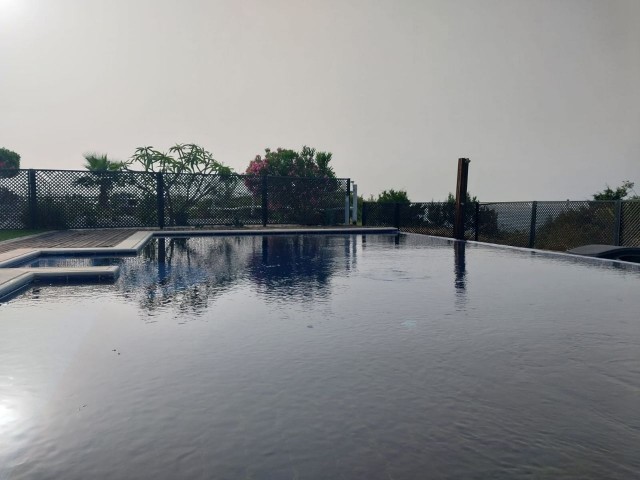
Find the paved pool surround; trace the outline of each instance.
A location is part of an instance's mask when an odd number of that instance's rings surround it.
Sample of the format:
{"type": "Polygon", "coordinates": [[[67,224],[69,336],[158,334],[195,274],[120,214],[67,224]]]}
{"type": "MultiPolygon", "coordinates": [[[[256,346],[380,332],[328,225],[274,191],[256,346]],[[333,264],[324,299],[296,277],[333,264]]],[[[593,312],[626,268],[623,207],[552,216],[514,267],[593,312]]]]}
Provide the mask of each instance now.
{"type": "Polygon", "coordinates": [[[13,294],[35,281],[93,282],[116,281],[120,272],[119,266],[101,267],[67,267],[45,268],[20,268],[19,266],[42,256],[118,256],[137,255],[147,243],[155,237],[231,236],[266,235],[304,235],[359,234],[398,234],[397,228],[364,228],[348,227],[346,228],[290,228],[268,229],[224,230],[181,230],[137,231],[123,241],[112,247],[41,248],[19,248],[0,254],[0,300],[13,294]]]}

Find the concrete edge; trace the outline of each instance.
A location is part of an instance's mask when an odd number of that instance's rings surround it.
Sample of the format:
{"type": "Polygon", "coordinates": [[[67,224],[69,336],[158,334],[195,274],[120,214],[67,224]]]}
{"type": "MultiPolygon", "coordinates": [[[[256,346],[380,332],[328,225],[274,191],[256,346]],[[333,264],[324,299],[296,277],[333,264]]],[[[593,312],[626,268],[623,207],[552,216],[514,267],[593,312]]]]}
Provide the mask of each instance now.
{"type": "Polygon", "coordinates": [[[86,282],[87,281],[114,281],[119,277],[120,271],[120,266],[110,266],[108,267],[63,267],[41,268],[25,268],[5,269],[3,273],[16,274],[14,276],[5,281],[0,284],[0,299],[6,298],[10,296],[34,282],[42,280],[55,281],[65,281],[67,282],[75,280],[86,282]]]}
{"type": "Polygon", "coordinates": [[[474,245],[500,249],[505,249],[523,252],[527,252],[533,255],[563,257],[569,259],[583,260],[589,263],[599,262],[606,264],[620,264],[631,268],[640,271],[640,264],[625,261],[595,257],[551,250],[533,249],[526,247],[521,247],[506,245],[470,240],[461,240],[449,237],[442,237],[411,232],[400,232],[404,235],[418,235],[422,237],[426,237],[455,242],[463,242],[474,245]]]}
{"type": "Polygon", "coordinates": [[[119,276],[120,270],[120,266],[110,266],[106,267],[57,267],[37,268],[15,269],[22,270],[33,275],[35,280],[51,280],[58,279],[62,280],[81,279],[115,279],[119,276]]]}
{"type": "Polygon", "coordinates": [[[16,276],[15,276],[4,282],[0,284],[0,301],[4,298],[8,297],[19,291],[33,282],[34,278],[34,274],[31,272],[23,272],[17,272],[16,276]]]}
{"type": "Polygon", "coordinates": [[[303,234],[307,235],[338,234],[396,234],[400,233],[398,229],[393,227],[347,227],[343,228],[291,228],[228,230],[168,230],[152,231],[153,237],[182,237],[215,236],[261,236],[284,235],[298,235],[303,234]]]}
{"type": "MultiPolygon", "coordinates": [[[[0,268],[9,268],[13,265],[20,264],[32,260],[36,258],[40,255],[40,250],[36,249],[33,249],[28,251],[19,253],[17,255],[9,257],[4,260],[0,261],[0,268]]],[[[4,254],[6,255],[17,250],[13,250],[4,254]]]]}
{"type": "Polygon", "coordinates": [[[108,248],[127,250],[133,250],[138,252],[154,237],[154,232],[150,231],[137,231],[130,236],[113,247],[105,247],[108,248]]]}

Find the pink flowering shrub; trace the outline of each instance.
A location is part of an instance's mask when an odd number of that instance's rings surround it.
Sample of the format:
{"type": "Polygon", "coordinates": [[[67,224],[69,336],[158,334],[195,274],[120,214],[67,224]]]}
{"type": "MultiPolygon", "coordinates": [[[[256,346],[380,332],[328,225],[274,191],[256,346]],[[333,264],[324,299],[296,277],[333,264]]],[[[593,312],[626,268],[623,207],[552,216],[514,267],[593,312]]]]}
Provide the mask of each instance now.
{"type": "Polygon", "coordinates": [[[289,220],[299,223],[315,223],[319,222],[318,216],[322,214],[322,209],[339,205],[344,194],[329,163],[332,157],[331,152],[318,152],[312,148],[304,146],[300,152],[294,150],[278,148],[274,151],[266,148],[264,156],[258,155],[250,162],[245,173],[254,177],[245,177],[245,184],[255,197],[261,197],[262,183],[258,178],[268,175],[268,205],[270,216],[279,212],[289,220]]]}

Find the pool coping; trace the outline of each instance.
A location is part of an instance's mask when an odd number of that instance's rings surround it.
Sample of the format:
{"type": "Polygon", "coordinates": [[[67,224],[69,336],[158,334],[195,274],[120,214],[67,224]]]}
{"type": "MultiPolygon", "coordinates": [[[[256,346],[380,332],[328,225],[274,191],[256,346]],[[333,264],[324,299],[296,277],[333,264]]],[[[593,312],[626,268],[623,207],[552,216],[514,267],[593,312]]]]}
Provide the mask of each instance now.
{"type": "Polygon", "coordinates": [[[155,237],[238,236],[310,235],[355,234],[399,234],[398,229],[390,227],[346,227],[344,228],[290,228],[230,230],[138,230],[124,240],[112,247],[19,248],[0,254],[0,299],[10,296],[34,282],[42,279],[65,281],[116,280],[120,272],[119,267],[66,267],[22,268],[17,266],[40,257],[62,255],[85,256],[135,256],[155,237]]]}
{"type": "Polygon", "coordinates": [[[593,264],[620,264],[635,270],[640,271],[640,264],[621,260],[602,258],[572,253],[557,251],[507,245],[470,240],[463,240],[450,237],[442,237],[438,236],[421,234],[412,232],[399,232],[404,235],[413,235],[454,242],[461,242],[472,245],[483,246],[499,249],[505,249],[529,253],[534,255],[545,256],[560,256],[569,259],[584,261],[593,264]]]}

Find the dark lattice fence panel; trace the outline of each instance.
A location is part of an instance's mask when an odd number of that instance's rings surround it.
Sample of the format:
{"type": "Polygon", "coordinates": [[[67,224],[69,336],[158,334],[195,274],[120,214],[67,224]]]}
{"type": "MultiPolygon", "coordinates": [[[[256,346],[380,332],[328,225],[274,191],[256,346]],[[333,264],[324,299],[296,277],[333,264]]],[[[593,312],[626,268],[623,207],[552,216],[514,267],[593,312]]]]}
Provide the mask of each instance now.
{"type": "Polygon", "coordinates": [[[110,202],[108,211],[110,216],[100,220],[113,226],[132,227],[158,227],[158,203],[157,198],[158,178],[156,174],[144,172],[118,172],[117,179],[110,196],[110,202]]]}
{"type": "Polygon", "coordinates": [[[41,228],[80,228],[113,227],[136,227],[157,225],[157,213],[155,191],[155,178],[152,174],[137,172],[105,172],[38,170],[36,174],[37,207],[36,211],[37,225],[41,228]]]}
{"type": "Polygon", "coordinates": [[[395,226],[395,204],[391,203],[363,202],[362,222],[364,226],[395,226]]]}
{"type": "MultiPolygon", "coordinates": [[[[398,224],[399,228],[403,231],[443,237],[453,237],[453,231],[455,205],[449,202],[423,202],[421,203],[398,204],[399,219],[398,224]]],[[[472,225],[473,218],[468,216],[465,225],[472,225]]]]}
{"type": "Polygon", "coordinates": [[[23,229],[30,227],[29,196],[28,170],[0,170],[0,230],[13,229],[23,229]]]}
{"type": "Polygon", "coordinates": [[[500,202],[496,203],[485,203],[480,205],[478,217],[478,241],[522,247],[529,246],[532,209],[532,202],[500,202]]]}
{"type": "Polygon", "coordinates": [[[537,202],[535,242],[535,248],[563,251],[587,244],[601,244],[614,245],[616,226],[616,201],[566,201],[564,202],[537,202]]]}
{"type": "Polygon", "coordinates": [[[262,220],[262,200],[261,183],[259,178],[233,175],[181,174],[164,174],[165,218],[165,224],[169,226],[242,225],[259,224],[262,220]]]}
{"type": "Polygon", "coordinates": [[[621,246],[637,247],[640,246],[640,200],[635,201],[626,201],[622,202],[621,221],[621,246]]]}
{"type": "Polygon", "coordinates": [[[345,198],[348,192],[348,179],[315,178],[297,177],[278,177],[268,176],[267,181],[268,224],[328,225],[343,224],[344,220],[345,198]]]}
{"type": "Polygon", "coordinates": [[[162,174],[139,172],[101,172],[57,170],[13,170],[0,173],[0,229],[42,228],[155,227],[161,223],[167,226],[242,225],[260,224],[265,221],[270,224],[334,225],[344,223],[345,198],[348,193],[348,179],[277,177],[260,177],[236,175],[162,174]],[[159,212],[163,212],[164,218],[158,219],[159,212]]]}

